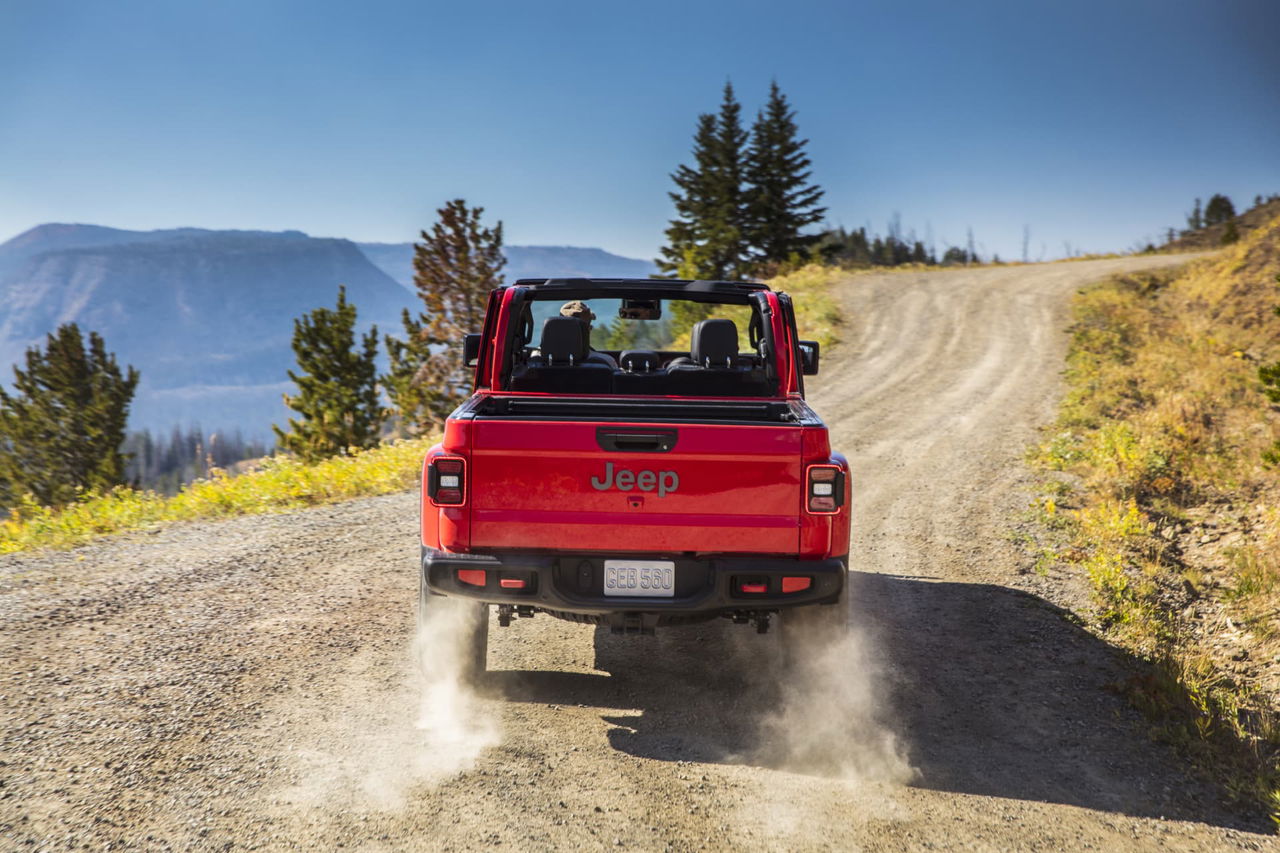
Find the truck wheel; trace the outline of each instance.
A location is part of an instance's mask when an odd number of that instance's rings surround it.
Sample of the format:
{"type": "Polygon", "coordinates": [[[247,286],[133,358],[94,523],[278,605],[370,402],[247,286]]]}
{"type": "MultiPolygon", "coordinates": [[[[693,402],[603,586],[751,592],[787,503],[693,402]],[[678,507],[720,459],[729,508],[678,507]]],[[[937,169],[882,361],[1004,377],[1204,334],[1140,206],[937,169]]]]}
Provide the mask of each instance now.
{"type": "MultiPolygon", "coordinates": [[[[420,576],[417,622],[419,637],[431,638],[436,627],[433,623],[439,617],[449,629],[459,632],[456,639],[460,668],[460,675],[463,680],[470,680],[484,673],[487,667],[487,652],[489,605],[466,600],[432,594],[427,587],[424,578],[420,576]]],[[[420,647],[420,654],[431,654],[433,649],[420,647]]]]}

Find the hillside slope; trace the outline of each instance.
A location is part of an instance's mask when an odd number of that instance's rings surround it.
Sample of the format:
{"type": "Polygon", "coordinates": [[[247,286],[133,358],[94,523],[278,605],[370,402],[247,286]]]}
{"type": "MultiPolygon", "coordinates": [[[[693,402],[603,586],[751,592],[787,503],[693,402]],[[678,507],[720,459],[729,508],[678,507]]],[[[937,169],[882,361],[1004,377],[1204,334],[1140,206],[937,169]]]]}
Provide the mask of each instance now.
{"type": "MultiPolygon", "coordinates": [[[[1161,251],[1200,251],[1221,248],[1228,225],[1224,223],[1204,227],[1193,231],[1188,231],[1161,247],[1161,251]]],[[[1265,227],[1280,214],[1280,196],[1276,196],[1241,213],[1234,219],[1240,240],[1259,228],[1265,227]]]]}
{"type": "Polygon", "coordinates": [[[1039,453],[1047,468],[1069,472],[1044,502],[1047,521],[1067,539],[1045,556],[1089,577],[1094,589],[1095,620],[1110,639],[1154,663],[1154,675],[1131,684],[1131,697],[1151,713],[1164,734],[1233,783],[1236,794],[1267,802],[1280,815],[1280,475],[1263,457],[1280,435],[1280,409],[1263,396],[1258,368],[1280,360],[1280,218],[1278,214],[1238,243],[1178,274],[1116,277],[1084,291],[1076,299],[1076,324],[1068,371],[1070,387],[1051,439],[1039,453]]]}

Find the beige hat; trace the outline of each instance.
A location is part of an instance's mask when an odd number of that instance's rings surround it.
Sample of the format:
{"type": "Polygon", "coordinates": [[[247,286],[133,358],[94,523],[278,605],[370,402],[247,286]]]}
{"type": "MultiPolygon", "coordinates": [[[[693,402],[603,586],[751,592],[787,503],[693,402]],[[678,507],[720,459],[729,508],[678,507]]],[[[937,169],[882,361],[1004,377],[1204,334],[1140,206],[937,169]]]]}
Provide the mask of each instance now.
{"type": "Polygon", "coordinates": [[[594,320],[595,316],[588,306],[583,302],[578,300],[574,300],[564,304],[560,310],[561,316],[572,317],[589,322],[594,320]]]}

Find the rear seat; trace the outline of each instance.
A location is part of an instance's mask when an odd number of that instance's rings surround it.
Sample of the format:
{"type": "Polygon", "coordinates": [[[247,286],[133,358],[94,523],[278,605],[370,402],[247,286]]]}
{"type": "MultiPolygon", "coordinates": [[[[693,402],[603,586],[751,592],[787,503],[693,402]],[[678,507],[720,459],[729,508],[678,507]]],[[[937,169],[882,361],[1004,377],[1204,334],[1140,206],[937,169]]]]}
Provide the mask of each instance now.
{"type": "Polygon", "coordinates": [[[709,319],[697,323],[692,330],[690,356],[674,359],[666,369],[662,367],[662,355],[651,350],[628,350],[620,353],[618,370],[592,358],[586,338],[586,325],[573,317],[551,317],[544,321],[539,353],[513,371],[510,390],[570,394],[589,394],[715,396],[768,396],[774,389],[763,368],[753,365],[754,359],[738,354],[737,328],[731,320],[709,319]]]}
{"type": "Polygon", "coordinates": [[[586,338],[587,326],[575,317],[549,317],[544,321],[540,343],[540,355],[532,357],[527,364],[516,368],[511,377],[511,389],[517,391],[539,391],[553,393],[607,394],[611,392],[614,372],[609,365],[599,361],[587,360],[590,352],[586,338]]]}
{"type": "Polygon", "coordinates": [[[668,372],[661,367],[661,357],[656,351],[628,350],[621,353],[619,359],[620,369],[613,374],[613,392],[617,394],[646,395],[658,395],[671,392],[666,391],[668,372]]]}

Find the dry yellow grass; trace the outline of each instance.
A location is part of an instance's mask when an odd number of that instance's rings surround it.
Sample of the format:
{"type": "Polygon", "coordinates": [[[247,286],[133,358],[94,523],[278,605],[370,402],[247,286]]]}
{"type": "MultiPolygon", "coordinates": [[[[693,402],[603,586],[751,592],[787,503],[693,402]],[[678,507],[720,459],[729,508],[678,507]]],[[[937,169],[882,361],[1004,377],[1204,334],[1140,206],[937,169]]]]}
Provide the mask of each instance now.
{"type": "Polygon", "coordinates": [[[43,547],[68,548],[107,534],[147,528],[167,522],[292,510],[297,508],[407,489],[416,484],[423,459],[435,438],[402,441],[309,464],[287,456],[269,458],[256,470],[232,478],[216,468],[211,478],[196,481],[173,497],[122,487],[103,494],[86,494],[81,501],[61,508],[47,508],[28,500],[12,510],[8,518],[0,522],[0,554],[43,547]]]}
{"type": "Polygon", "coordinates": [[[1280,297],[1274,281],[1280,269],[1280,218],[1236,246],[1179,271],[1116,277],[1079,295],[1068,373],[1069,387],[1053,436],[1034,455],[1046,468],[1074,473],[1078,487],[1056,484],[1057,498],[1043,505],[1071,540],[1059,550],[1065,560],[1080,564],[1094,586],[1100,626],[1115,641],[1153,663],[1151,676],[1132,685],[1134,698],[1158,720],[1162,731],[1219,772],[1233,789],[1276,810],[1280,805],[1280,726],[1276,708],[1280,690],[1280,536],[1276,528],[1280,478],[1262,459],[1280,431],[1280,416],[1261,391],[1257,366],[1280,358],[1280,322],[1272,312],[1280,297]]]}

